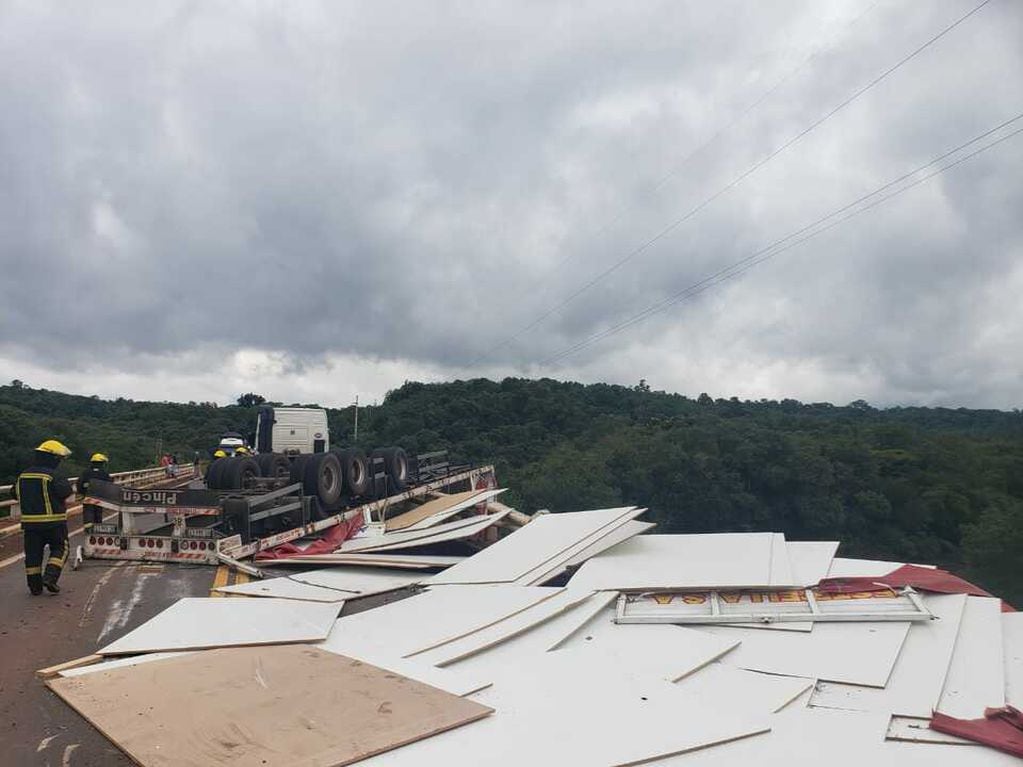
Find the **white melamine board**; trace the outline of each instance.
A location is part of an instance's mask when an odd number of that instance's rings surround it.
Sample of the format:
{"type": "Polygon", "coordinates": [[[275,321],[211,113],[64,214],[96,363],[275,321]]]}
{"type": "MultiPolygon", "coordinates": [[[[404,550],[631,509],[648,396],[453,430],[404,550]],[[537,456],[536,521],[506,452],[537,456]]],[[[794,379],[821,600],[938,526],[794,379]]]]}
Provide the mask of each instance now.
{"type": "Polygon", "coordinates": [[[470,507],[480,503],[484,503],[505,492],[507,489],[493,489],[479,493],[472,498],[454,505],[444,510],[427,517],[403,529],[406,530],[419,530],[431,527],[443,522],[470,507]]]}
{"type": "Polygon", "coordinates": [[[737,647],[740,640],[712,636],[695,630],[673,625],[637,625],[617,624],[613,623],[614,609],[602,611],[564,642],[555,652],[567,651],[603,654],[609,658],[609,664],[627,671],[633,671],[672,682],[677,681],[719,658],[737,647]]]}
{"type": "Polygon", "coordinates": [[[315,602],[340,602],[348,598],[359,596],[354,592],[347,592],[315,586],[297,581],[287,577],[281,577],[254,581],[243,584],[219,587],[215,591],[231,594],[236,594],[249,597],[261,597],[287,599],[315,602]]]}
{"type": "Polygon", "coordinates": [[[1013,613],[1001,613],[1003,637],[1005,694],[1006,703],[1023,710],[1023,611],[1013,613]]]}
{"type": "Polygon", "coordinates": [[[626,516],[626,521],[618,521],[588,536],[519,577],[514,582],[524,585],[539,585],[565,572],[568,568],[571,561],[577,559],[585,552],[592,552],[586,557],[587,559],[628,539],[638,532],[635,528],[623,537],[620,534],[622,530],[635,523],[635,517],[645,513],[646,508],[636,508],[626,516]]]}
{"type": "Polygon", "coordinates": [[[369,650],[362,650],[357,655],[336,652],[326,642],[314,645],[320,649],[349,657],[418,681],[459,696],[465,696],[482,690],[490,686],[492,682],[467,672],[450,669],[442,669],[412,660],[390,656],[384,656],[369,650]]]}
{"type": "Polygon", "coordinates": [[[133,656],[121,657],[107,661],[65,670],[58,672],[61,677],[72,677],[129,666],[133,666],[143,663],[186,655],[193,651],[183,652],[159,652],[133,656]]]}
{"type": "Polygon", "coordinates": [[[787,562],[782,565],[780,555],[774,565],[772,555],[776,547],[775,533],[723,533],[719,534],[665,535],[650,534],[638,536],[588,560],[572,578],[572,584],[579,588],[626,590],[717,588],[750,588],[791,585],[772,581],[772,576],[790,581],[787,562]]]}
{"type": "Polygon", "coordinates": [[[905,741],[919,743],[933,743],[955,745],[964,745],[982,747],[979,743],[943,733],[929,728],[930,719],[925,718],[893,716],[889,725],[886,736],[887,740],[905,741]]]}
{"type": "Polygon", "coordinates": [[[365,595],[379,593],[404,587],[424,580],[430,576],[414,572],[396,572],[383,569],[373,569],[356,566],[319,569],[295,574],[288,577],[294,581],[314,586],[365,595]]]}
{"type": "Polygon", "coordinates": [[[314,555],[298,555],[275,560],[261,562],[266,566],[299,566],[307,568],[313,566],[323,567],[340,566],[356,566],[373,568],[408,569],[423,569],[447,567],[456,564],[467,557],[459,556],[404,555],[382,552],[378,554],[368,553],[357,553],[345,554],[329,553],[314,555]]]}
{"type": "Polygon", "coordinates": [[[815,679],[767,674],[740,669],[715,660],[676,683],[684,690],[721,708],[733,706],[757,713],[775,713],[794,701],[802,694],[814,686],[815,679]]]}
{"type": "Polygon", "coordinates": [[[770,586],[794,586],[794,578],[788,555],[788,548],[784,534],[772,533],[770,569],[770,586]]]}
{"type": "Polygon", "coordinates": [[[636,507],[617,508],[577,512],[547,514],[535,517],[527,524],[461,563],[434,577],[430,582],[438,584],[459,584],[512,582],[562,554],[576,544],[601,530],[607,530],[625,523],[636,511],[636,507]]]}
{"type": "Polygon", "coordinates": [[[894,767],[1019,767],[1020,762],[1018,758],[988,747],[940,744],[929,742],[908,742],[889,740],[882,744],[879,759],[873,762],[872,767],[882,765],[894,767]]]}
{"type": "MultiPolygon", "coordinates": [[[[834,557],[828,572],[827,578],[850,577],[878,577],[886,575],[899,568],[907,563],[898,562],[857,559],[834,557]]],[[[916,566],[934,569],[934,565],[918,564],[916,566]]]]}
{"type": "Polygon", "coordinates": [[[443,733],[362,763],[360,767],[421,767],[425,765],[457,765],[470,763],[479,767],[520,767],[524,764],[545,765],[633,765],[664,755],[681,753],[767,731],[767,717],[753,716],[727,708],[720,710],[660,679],[636,679],[611,666],[599,655],[562,651],[538,655],[532,662],[504,668],[492,687],[470,697],[495,709],[494,715],[449,737],[443,733]]]}
{"type": "Polygon", "coordinates": [[[787,541],[788,556],[795,585],[805,587],[814,586],[821,580],[827,577],[839,545],[838,541],[787,541]]]}
{"type": "Polygon", "coordinates": [[[455,640],[505,619],[531,606],[560,594],[564,589],[534,587],[473,585],[436,587],[420,594],[359,613],[338,619],[326,640],[327,649],[342,654],[372,652],[382,657],[405,657],[455,640]]]}
{"type": "MultiPolygon", "coordinates": [[[[874,689],[858,683],[838,684],[821,682],[811,701],[812,706],[865,711],[873,711],[912,717],[930,717],[940,698],[949,667],[966,601],[966,595],[929,595],[921,597],[928,610],[938,617],[934,621],[913,623],[885,689],[874,689]]],[[[851,654],[857,652],[857,644],[850,644],[848,650],[851,654]]],[[[809,636],[816,636],[826,624],[822,624],[809,636]]],[[[858,624],[830,624],[838,626],[849,626],[858,624]]],[[[829,679],[821,674],[820,679],[829,679]]]]}
{"type": "Polygon", "coordinates": [[[969,596],[966,601],[945,682],[936,709],[942,713],[960,719],[983,719],[985,707],[1001,708],[1005,703],[1004,657],[1002,637],[1001,600],[996,598],[969,596]]]}
{"type": "Polygon", "coordinates": [[[692,629],[732,640],[741,640],[741,645],[724,659],[725,663],[749,670],[882,687],[887,683],[909,629],[909,624],[904,622],[824,623],[817,625],[811,633],[765,631],[719,626],[699,626],[692,629]]]}
{"type": "Polygon", "coordinates": [[[436,666],[446,666],[484,651],[489,648],[523,634],[584,602],[593,595],[593,592],[582,592],[566,589],[551,598],[534,605],[492,625],[453,641],[411,656],[411,659],[436,666]]]}
{"type": "Polygon", "coordinates": [[[331,631],[340,609],[340,603],[319,603],[280,599],[240,599],[184,598],[127,634],[98,651],[101,655],[115,655],[222,647],[319,641],[326,638],[331,631]]]}
{"type": "Polygon", "coordinates": [[[578,566],[594,556],[610,549],[640,534],[648,531],[655,527],[657,523],[638,521],[634,519],[627,522],[623,525],[614,529],[604,538],[588,546],[563,563],[566,568],[578,566]]]}
{"type": "Polygon", "coordinates": [[[374,536],[369,536],[354,538],[343,543],[336,551],[341,553],[362,552],[379,552],[396,550],[470,537],[503,519],[509,512],[498,513],[444,523],[422,530],[403,531],[374,536]]]}

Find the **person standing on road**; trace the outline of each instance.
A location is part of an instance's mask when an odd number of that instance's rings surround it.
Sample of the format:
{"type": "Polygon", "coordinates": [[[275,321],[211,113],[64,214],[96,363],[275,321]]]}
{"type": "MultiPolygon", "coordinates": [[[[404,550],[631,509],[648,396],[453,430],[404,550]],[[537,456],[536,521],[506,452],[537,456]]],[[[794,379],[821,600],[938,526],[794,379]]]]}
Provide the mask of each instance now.
{"type": "MultiPolygon", "coordinates": [[[[113,481],[112,477],[107,470],[108,459],[106,455],[101,453],[94,453],[90,459],[90,465],[81,475],[78,480],[77,487],[78,496],[84,496],[88,494],[89,485],[92,480],[113,481]]],[[[86,535],[92,530],[93,524],[102,523],[102,508],[93,504],[83,504],[83,524],[86,535]]]]}
{"type": "Polygon", "coordinates": [[[70,455],[71,451],[59,441],[50,439],[43,442],[35,449],[35,464],[20,474],[15,483],[13,492],[20,504],[25,556],[25,568],[29,590],[34,595],[41,594],[44,587],[53,594],[61,590],[57,583],[68,555],[68,538],[66,500],[73,492],[70,482],[56,472],[61,460],[70,455]],[[45,545],[49,545],[50,555],[43,570],[43,554],[45,545]]]}

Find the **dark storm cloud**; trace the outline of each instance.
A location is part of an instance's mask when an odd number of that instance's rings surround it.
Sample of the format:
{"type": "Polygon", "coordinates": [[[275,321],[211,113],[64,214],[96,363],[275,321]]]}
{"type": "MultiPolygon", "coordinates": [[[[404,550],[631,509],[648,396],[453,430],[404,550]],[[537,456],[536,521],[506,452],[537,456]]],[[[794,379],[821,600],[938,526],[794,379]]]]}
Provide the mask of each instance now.
{"type": "MultiPolygon", "coordinates": [[[[0,345],[9,359],[74,366],[101,355],[114,369],[128,353],[149,360],[205,349],[250,348],[285,354],[281,377],[300,376],[334,354],[410,361],[459,375],[519,371],[632,380],[631,354],[665,375],[664,388],[707,385],[683,370],[728,369],[738,359],[796,368],[810,360],[824,384],[871,370],[869,393],[882,400],[959,398],[970,404],[1008,405],[1020,359],[1004,352],[1020,331],[992,324],[1009,309],[1003,287],[1021,261],[1019,140],[717,290],[547,370],[534,363],[737,259],[1023,109],[1023,13],[1012,3],[999,0],[674,232],[511,344],[503,341],[733,178],[971,7],[972,3],[849,2],[723,3],[560,4],[108,3],[80,7],[14,2],[0,10],[0,257],[8,284],[0,309],[0,345]],[[819,48],[819,53],[759,106],[686,162],[685,158],[819,48]]],[[[795,372],[775,383],[799,395],[803,382],[795,372]]],[[[742,381],[720,380],[718,392],[744,391],[742,381]]]]}

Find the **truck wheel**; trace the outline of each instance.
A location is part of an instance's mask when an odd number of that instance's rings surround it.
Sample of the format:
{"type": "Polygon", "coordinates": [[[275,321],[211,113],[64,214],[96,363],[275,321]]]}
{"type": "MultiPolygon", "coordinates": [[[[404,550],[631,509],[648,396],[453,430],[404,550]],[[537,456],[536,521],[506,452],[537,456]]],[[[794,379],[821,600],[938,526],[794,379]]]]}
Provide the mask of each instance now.
{"type": "Polygon", "coordinates": [[[259,466],[256,460],[250,457],[243,458],[233,458],[220,475],[221,489],[234,490],[240,490],[250,486],[253,479],[261,476],[259,466]]]}
{"type": "Polygon", "coordinates": [[[207,472],[206,482],[208,489],[220,489],[221,476],[225,465],[231,459],[225,458],[216,458],[210,466],[207,472]]]}
{"type": "MultiPolygon", "coordinates": [[[[372,452],[371,458],[382,458],[384,470],[389,480],[390,489],[394,492],[401,492],[406,488],[408,477],[408,460],[405,451],[399,447],[377,449],[372,452]]],[[[371,474],[373,472],[371,460],[371,474]]]]}
{"type": "Polygon", "coordinates": [[[336,451],[336,453],[341,463],[345,489],[350,496],[361,496],[366,494],[370,487],[370,473],[366,455],[360,449],[350,448],[336,451]]]}
{"type": "Polygon", "coordinates": [[[343,486],[342,467],[337,455],[332,452],[313,454],[306,466],[305,475],[305,489],[307,494],[317,496],[324,507],[330,508],[336,505],[340,499],[343,486]]]}
{"type": "Polygon", "coordinates": [[[270,463],[274,455],[266,453],[268,454],[259,454],[255,456],[255,459],[259,465],[261,476],[268,477],[266,476],[271,476],[270,471],[270,463]]]}
{"type": "Polygon", "coordinates": [[[290,477],[291,467],[291,463],[285,455],[274,453],[265,456],[267,460],[260,467],[263,476],[286,480],[290,477]]]}
{"type": "Polygon", "coordinates": [[[289,483],[304,483],[305,472],[309,461],[312,457],[310,454],[303,454],[294,457],[290,462],[289,483]]]}

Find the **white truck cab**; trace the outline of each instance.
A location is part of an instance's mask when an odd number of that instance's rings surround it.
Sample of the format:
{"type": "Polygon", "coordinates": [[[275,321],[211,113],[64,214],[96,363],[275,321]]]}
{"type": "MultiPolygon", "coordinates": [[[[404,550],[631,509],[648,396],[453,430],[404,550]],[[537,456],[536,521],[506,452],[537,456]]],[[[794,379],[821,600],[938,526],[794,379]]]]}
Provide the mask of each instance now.
{"type": "Polygon", "coordinates": [[[326,452],[330,447],[327,415],[325,409],[315,408],[283,407],[261,406],[258,411],[255,444],[256,452],[261,454],[278,453],[294,455],[326,452]]]}

